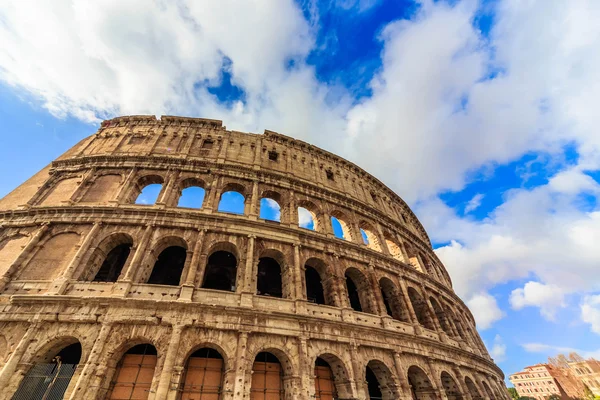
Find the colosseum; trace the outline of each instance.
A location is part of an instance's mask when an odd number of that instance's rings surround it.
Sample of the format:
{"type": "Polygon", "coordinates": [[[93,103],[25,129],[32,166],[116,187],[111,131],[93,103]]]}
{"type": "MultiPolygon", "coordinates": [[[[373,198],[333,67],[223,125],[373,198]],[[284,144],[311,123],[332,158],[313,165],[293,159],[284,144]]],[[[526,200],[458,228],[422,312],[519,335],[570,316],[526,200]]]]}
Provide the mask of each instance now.
{"type": "Polygon", "coordinates": [[[472,314],[452,289],[451,279],[433,250],[425,230],[403,200],[374,177],[352,163],[312,145],[272,131],[257,134],[229,131],[217,120],[164,116],[127,116],[104,121],[97,132],[79,143],[0,201],[0,365],[0,399],[157,399],[211,400],[374,399],[449,400],[509,399],[503,383],[503,373],[493,362],[477,332],[472,314]],[[224,198],[238,199],[236,211],[224,206],[224,198]]]}

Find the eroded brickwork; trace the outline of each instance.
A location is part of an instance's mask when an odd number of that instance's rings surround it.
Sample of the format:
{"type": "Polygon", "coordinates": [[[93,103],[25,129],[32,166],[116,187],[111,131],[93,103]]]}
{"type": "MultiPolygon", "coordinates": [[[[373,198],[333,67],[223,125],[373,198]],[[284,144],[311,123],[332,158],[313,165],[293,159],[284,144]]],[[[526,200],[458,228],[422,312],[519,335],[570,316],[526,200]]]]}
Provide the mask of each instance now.
{"type": "Polygon", "coordinates": [[[268,131],[261,135],[227,131],[220,121],[177,117],[131,116],[105,121],[100,129],[0,201],[0,285],[1,291],[0,338],[0,400],[25,391],[34,367],[51,362],[57,354],[67,360],[63,348],[81,346],[64,391],[64,399],[130,398],[115,394],[126,389],[122,381],[125,355],[151,361],[138,368],[136,387],[149,399],[203,398],[208,399],[422,399],[507,399],[502,372],[495,366],[476,331],[473,316],[452,290],[450,277],[433,251],[425,230],[405,203],[381,182],[350,162],[299,140],[268,131]],[[218,212],[222,194],[232,190],[244,195],[244,214],[218,212]],[[201,208],[177,207],[183,189],[199,186],[206,191],[201,208]],[[272,198],[280,207],[279,222],[259,218],[261,198],[272,198]],[[139,194],[149,184],[163,185],[154,205],[134,204],[139,194]],[[214,398],[206,386],[190,384],[198,373],[217,373],[214,398]],[[316,366],[331,373],[332,394],[315,383],[316,366]],[[314,231],[298,226],[298,206],[307,209],[314,219],[314,231]],[[191,368],[191,357],[200,365],[200,353],[222,369],[191,368]],[[339,220],[345,239],[335,237],[330,217],[339,220]],[[280,371],[271,376],[260,371],[260,365],[280,371]],[[274,384],[277,390],[259,389],[274,384]]]}

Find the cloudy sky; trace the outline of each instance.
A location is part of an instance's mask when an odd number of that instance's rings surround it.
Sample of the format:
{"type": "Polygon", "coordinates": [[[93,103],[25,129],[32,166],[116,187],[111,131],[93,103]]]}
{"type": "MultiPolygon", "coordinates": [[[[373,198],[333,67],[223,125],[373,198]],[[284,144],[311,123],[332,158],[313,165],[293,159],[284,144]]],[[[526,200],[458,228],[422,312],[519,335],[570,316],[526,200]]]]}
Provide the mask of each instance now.
{"type": "Polygon", "coordinates": [[[0,195],[4,195],[81,138],[94,132],[102,119],[124,114],[171,114],[222,119],[229,129],[258,132],[269,129],[306,140],[353,161],[378,177],[409,202],[429,232],[437,252],[449,270],[457,292],[475,313],[480,331],[494,358],[508,375],[558,352],[575,349],[583,355],[600,355],[600,112],[600,2],[593,0],[421,0],[235,1],[231,0],[177,1],[0,1],[0,195]]]}

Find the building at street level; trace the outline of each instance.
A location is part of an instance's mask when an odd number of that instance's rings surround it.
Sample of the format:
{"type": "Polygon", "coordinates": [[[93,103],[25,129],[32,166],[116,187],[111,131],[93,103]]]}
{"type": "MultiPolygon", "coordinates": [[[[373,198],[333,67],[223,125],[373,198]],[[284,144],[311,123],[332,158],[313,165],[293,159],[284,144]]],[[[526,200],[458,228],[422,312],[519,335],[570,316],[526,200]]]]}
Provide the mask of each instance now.
{"type": "Polygon", "coordinates": [[[219,120],[177,117],[130,116],[104,121],[97,132],[79,143],[0,201],[0,399],[161,399],[229,400],[362,399],[451,400],[508,399],[501,370],[494,364],[476,330],[472,314],[454,292],[449,275],[433,251],[426,232],[404,201],[378,180],[350,162],[307,143],[273,132],[250,134],[227,130],[219,120]],[[225,212],[222,203],[229,195],[242,199],[238,213],[225,212]],[[204,194],[203,201],[192,208],[182,199],[192,192],[204,194]],[[266,201],[280,211],[274,221],[262,217],[266,201]],[[299,223],[299,215],[310,215],[311,224],[299,223]],[[158,188],[156,198],[148,202],[150,188],[158,188]]]}

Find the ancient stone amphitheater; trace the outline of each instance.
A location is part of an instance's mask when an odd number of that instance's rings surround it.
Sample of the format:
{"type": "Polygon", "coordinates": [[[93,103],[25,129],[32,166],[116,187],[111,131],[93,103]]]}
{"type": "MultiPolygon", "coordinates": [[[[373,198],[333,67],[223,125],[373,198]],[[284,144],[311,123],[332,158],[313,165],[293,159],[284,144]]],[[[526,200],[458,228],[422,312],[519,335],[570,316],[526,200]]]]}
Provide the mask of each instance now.
{"type": "Polygon", "coordinates": [[[226,130],[219,120],[176,117],[130,116],[104,121],[97,133],[82,141],[0,201],[0,327],[0,399],[323,399],[508,399],[501,371],[492,361],[475,328],[473,316],[452,290],[451,280],[432,248],[426,232],[404,201],[374,177],[344,159],[299,140],[270,131],[258,135],[226,130]],[[239,213],[223,212],[222,199],[233,193],[243,197],[239,213]],[[205,194],[194,209],[180,201],[190,190],[205,194]],[[142,205],[139,195],[160,184],[156,200],[142,205]],[[270,220],[262,216],[261,204],[279,210],[270,220]],[[299,225],[299,215],[309,218],[299,225]]]}

